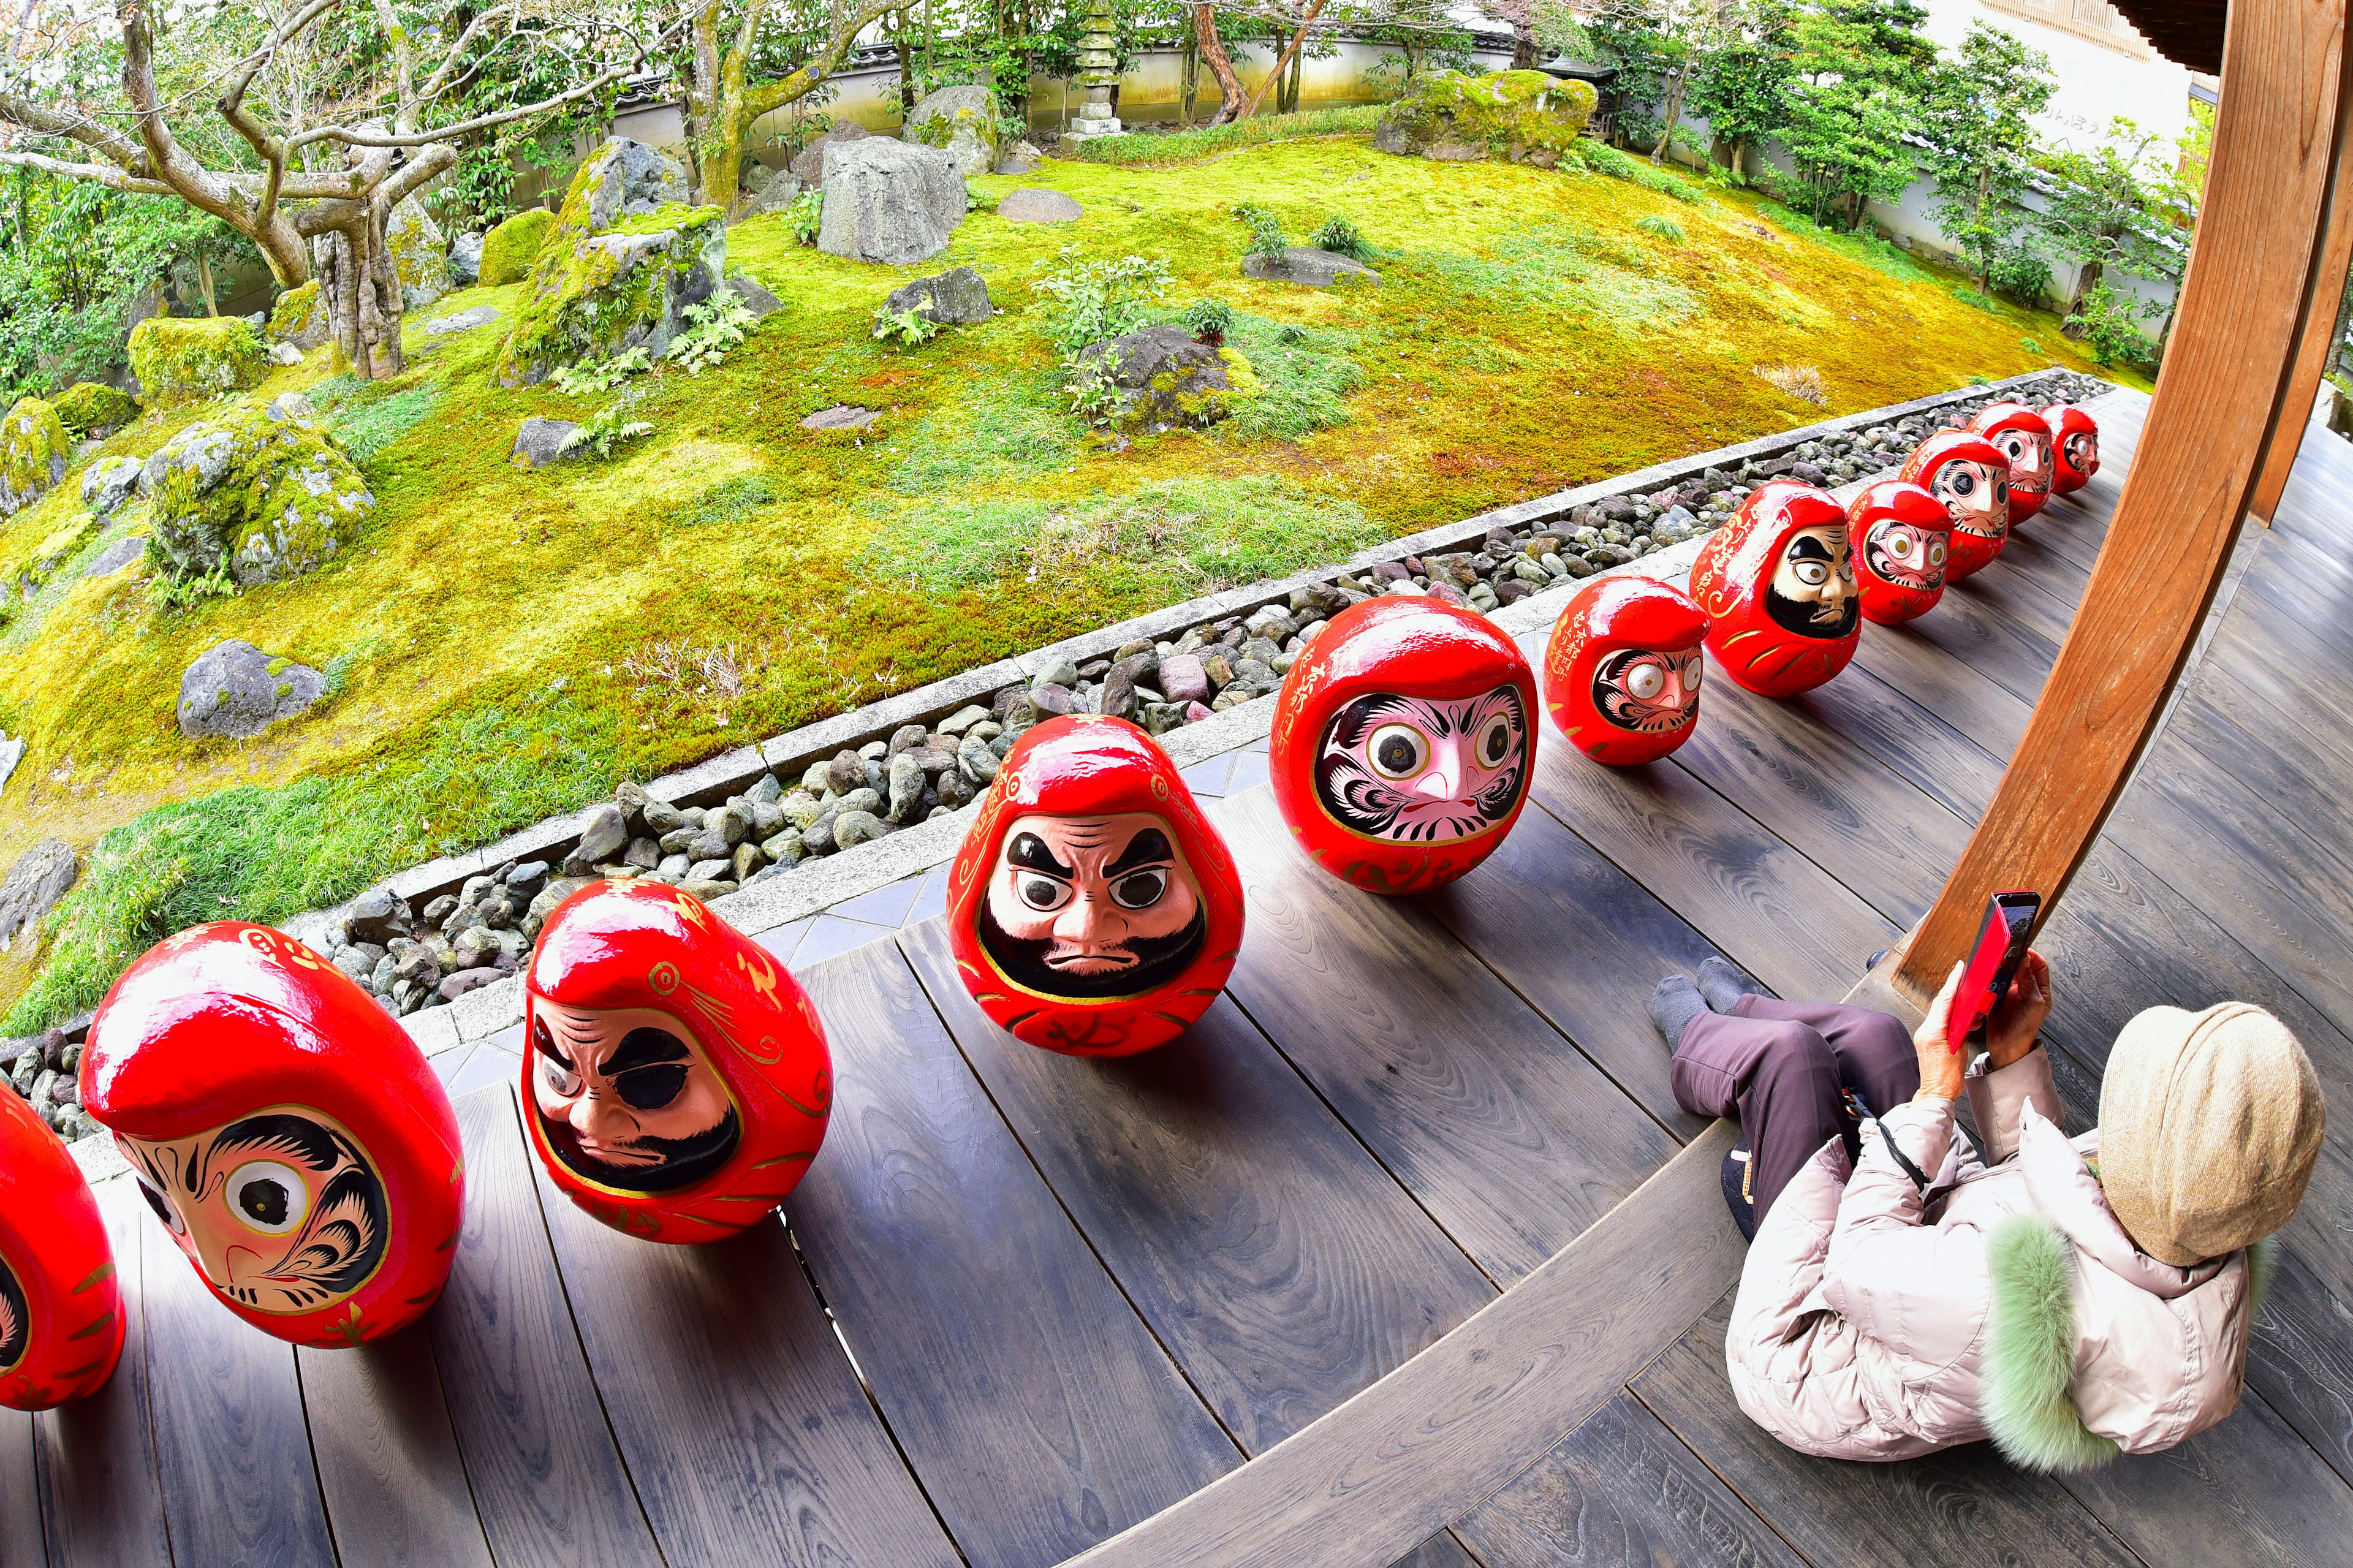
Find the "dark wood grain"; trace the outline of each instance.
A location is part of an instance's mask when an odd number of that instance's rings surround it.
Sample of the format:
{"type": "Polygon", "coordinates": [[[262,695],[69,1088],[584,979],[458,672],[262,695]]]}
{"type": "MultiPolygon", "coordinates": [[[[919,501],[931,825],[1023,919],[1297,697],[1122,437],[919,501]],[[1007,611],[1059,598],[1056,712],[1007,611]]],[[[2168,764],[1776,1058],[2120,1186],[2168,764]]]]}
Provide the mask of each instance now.
{"type": "Polygon", "coordinates": [[[816,1568],[821,1564],[877,1563],[913,1568],[948,1568],[956,1554],[866,1397],[809,1285],[781,1219],[772,1217],[731,1238],[699,1246],[656,1246],[607,1228],[555,1189],[535,1160],[531,1163],[557,1260],[606,1411],[669,1568],[759,1563],[816,1568]]]}
{"type": "Polygon", "coordinates": [[[335,1555],[310,1449],[294,1348],[244,1323],[216,1300],[159,1224],[141,1226],[150,1402],[165,1513],[175,1558],[185,1563],[240,1568],[334,1568],[335,1555]]]}
{"type": "Polygon", "coordinates": [[[1435,890],[1419,900],[1467,947],[1584,1051],[1615,1083],[1679,1139],[1688,1140],[1709,1123],[1677,1104],[1669,1079],[1669,1054],[1649,1014],[1648,1004],[1657,980],[1671,973],[1691,973],[1717,950],[1672,910],[1545,811],[1529,810],[1472,881],[1435,890]]]}
{"type": "Polygon", "coordinates": [[[1852,665],[1836,679],[1781,704],[1789,713],[1805,718],[1874,758],[1962,821],[1974,823],[1998,782],[2002,763],[1974,741],[1860,665],[1852,665]]]}
{"type": "Polygon", "coordinates": [[[2159,1455],[2124,1455],[2106,1466],[2063,1479],[2063,1486],[2151,1568],[2210,1568],[2213,1564],[2279,1564],[2288,1568],[2341,1561],[2353,1554],[2353,1491],[2258,1394],[2249,1391],[2226,1421],[2159,1455]]]}
{"type": "Polygon", "coordinates": [[[1890,945],[1901,930],[1787,843],[1670,760],[1634,770],[1597,767],[1565,745],[1540,747],[1534,785],[1535,802],[1583,837],[1777,994],[1793,998],[1842,996],[1873,953],[1890,945]]]}
{"type": "Polygon", "coordinates": [[[2019,1564],[2069,1564],[2085,1568],[2135,1568],[2136,1559],[2055,1480],[2009,1467],[1989,1444],[1976,1444],[1897,1463],[1857,1463],[1815,1458],[1785,1447],[1739,1410],[1725,1375],[1724,1344],[1730,1299],[1728,1295],[1628,1384],[1636,1397],[1815,1568],[1886,1568],[1887,1564],[1934,1563],[1942,1568],[2013,1568],[2019,1564]]]}
{"type": "Polygon", "coordinates": [[[1238,1568],[1244,1563],[1273,1568],[1377,1568],[1390,1562],[1490,1496],[1619,1394],[1623,1383],[1736,1279],[1745,1249],[1719,1196],[1719,1169],[1733,1140],[1732,1124],[1715,1123],[1625,1202],[1461,1327],[1320,1420],[1185,1501],[1076,1559],[1071,1568],[1238,1568]]]}
{"type": "Polygon", "coordinates": [[[1802,1562],[1742,1500],[1633,1397],[1621,1394],[1455,1528],[1488,1568],[1651,1568],[1657,1564],[1722,1564],[1728,1568],[1797,1568],[1802,1562]]]}
{"type": "Polygon", "coordinates": [[[1451,1532],[1440,1532],[1391,1564],[1388,1568],[1480,1568],[1451,1532]]]}
{"type": "MultiPolygon", "coordinates": [[[[1504,1283],[1525,1275],[1626,1195],[1673,1152],[1673,1141],[1587,1058],[1519,999],[1422,908],[1352,889],[1298,853],[1268,791],[1252,790],[1210,808],[1242,870],[1250,919],[1229,994],[1491,1278],[1504,1283]]],[[[1475,897],[1487,874],[1481,868],[1460,882],[1463,896],[1475,897]]]]}
{"type": "Polygon", "coordinates": [[[427,1319],[448,1412],[480,1522],[501,1568],[565,1568],[582,1563],[659,1568],[661,1560],[611,1436],[553,1258],[511,1085],[498,1084],[474,1091],[455,1102],[467,1167],[467,1205],[449,1283],[427,1319]]]}
{"type": "Polygon", "coordinates": [[[47,1557],[42,1524],[33,1414],[0,1407],[0,1568],[45,1568],[47,1557]]]}
{"type": "MultiPolygon", "coordinates": [[[[35,1417],[49,1568],[166,1568],[172,1563],[150,1410],[142,1232],[160,1228],[128,1178],[100,1183],[95,1190],[118,1272],[126,1325],[125,1345],[115,1373],[95,1394],[35,1417]]],[[[175,1253],[166,1262],[185,1272],[188,1264],[175,1253]]]]}
{"type": "MultiPolygon", "coordinates": [[[[2334,1289],[2303,1257],[2292,1240],[2281,1247],[2269,1291],[2254,1322],[2250,1352],[2249,1382],[2332,1468],[2342,1481],[2353,1485],[2353,1310],[2341,1294],[2347,1281],[2334,1269],[2334,1289]]],[[[2337,1205],[2331,1222],[2342,1227],[2347,1208],[2337,1205]]]]}
{"type": "Polygon", "coordinates": [[[1866,624],[1852,667],[1868,671],[1964,735],[1999,761],[2007,761],[2013,752],[2032,711],[2031,704],[1968,664],[1955,658],[1917,630],[1920,621],[1892,627],[1866,624]]]}
{"type": "Polygon", "coordinates": [[[1054,1563],[1177,1501],[1232,1467],[1240,1456],[1092,1256],[969,1071],[894,944],[879,942],[818,965],[802,977],[825,1021],[838,1079],[827,1144],[792,1201],[791,1217],[812,1274],[875,1398],[966,1559],[982,1568],[1054,1563]]]}
{"type": "Polygon", "coordinates": [[[991,1024],[958,981],[944,921],[931,920],[899,938],[925,989],[999,1109],[1125,1293],[1247,1454],[1263,1451],[1408,1359],[1492,1300],[1495,1289],[1357,1142],[1230,1002],[1223,997],[1180,1039],[1133,1058],[1071,1059],[1019,1042],[991,1024]]]}
{"type": "Polygon", "coordinates": [[[381,1340],[346,1350],[297,1351],[315,1462],[343,1568],[491,1568],[491,1560],[450,1426],[428,1330],[420,1323],[381,1340]]]}
{"type": "Polygon", "coordinates": [[[2031,708],[2057,656],[2057,638],[2036,627],[2035,622],[2048,618],[2050,601],[2036,602],[2029,590],[2000,574],[1989,584],[1973,577],[1949,584],[1933,612],[1896,627],[1871,626],[1865,633],[1884,632],[1900,640],[1915,640],[1980,675],[2031,708]]]}

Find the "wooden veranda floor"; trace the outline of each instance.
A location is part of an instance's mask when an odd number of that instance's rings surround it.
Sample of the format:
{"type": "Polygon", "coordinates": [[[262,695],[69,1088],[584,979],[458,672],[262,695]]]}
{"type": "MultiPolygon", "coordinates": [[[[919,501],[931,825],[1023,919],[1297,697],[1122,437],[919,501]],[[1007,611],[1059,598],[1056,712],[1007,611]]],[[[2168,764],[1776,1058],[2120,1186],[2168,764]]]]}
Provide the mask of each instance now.
{"type": "MultiPolygon", "coordinates": [[[[1658,975],[1721,951],[1782,995],[1836,996],[1926,907],[2017,739],[2087,576],[2147,403],[2126,393],[2100,408],[2108,471],[1911,629],[1869,628],[1855,667],[1827,689],[1783,705],[1711,683],[1697,734],[1669,763],[1613,774],[1545,737],[1533,808],[1487,866],[1441,896],[1398,903],[1351,892],[1297,857],[1263,788],[1213,805],[1250,888],[1249,935],[1229,994],[1185,1040],[1130,1062],[1075,1062],[1021,1047],[989,1028],[957,984],[937,921],[828,962],[806,977],[828,1026],[839,1087],[828,1143],[780,1223],[705,1249],[654,1247],[607,1232],[547,1187],[526,1152],[508,1087],[464,1098],[470,1210],[449,1291],[421,1328],[358,1352],[296,1352],[248,1330],[208,1300],[123,1180],[104,1184],[132,1321],[122,1371],[95,1400],[0,1425],[0,1565],[364,1564],[1055,1564],[1179,1503],[1404,1365],[1524,1279],[1630,1309],[1504,1377],[1475,1368],[1394,1434],[1370,1394],[1282,1451],[1292,1457],[1352,1422],[1365,1471],[1448,1442],[1494,1486],[1413,1489],[1417,1567],[1565,1563],[2353,1563],[2353,447],[2315,437],[2272,531],[2252,526],[2203,663],[2046,936],[2059,1002],[2047,1033],[2077,1123],[2089,1122],[2107,1041],[2143,1005],[2252,998],[2288,1021],[2320,1068],[2336,1119],[2260,1327],[2240,1412],[2183,1448],[2063,1482],[2014,1472],[1983,1445],[1894,1467],[1831,1465],[1781,1450],[1734,1408],[1722,1369],[1723,1293],[1736,1273],[1709,1147],[1672,1158],[1707,1128],[1675,1107],[1644,999],[1658,975]],[[1452,1416],[1504,1384],[1598,1378],[1580,1419],[1538,1436],[1452,1416]]],[[[1105,1552],[1124,1563],[1198,1561],[1187,1541],[1249,1537],[1253,1496],[1229,1483],[1105,1552]]],[[[1356,1516],[1318,1551],[1251,1561],[1380,1568],[1356,1516]]],[[[1289,1512],[1335,1508],[1354,1484],[1339,1468],[1289,1512]]]]}

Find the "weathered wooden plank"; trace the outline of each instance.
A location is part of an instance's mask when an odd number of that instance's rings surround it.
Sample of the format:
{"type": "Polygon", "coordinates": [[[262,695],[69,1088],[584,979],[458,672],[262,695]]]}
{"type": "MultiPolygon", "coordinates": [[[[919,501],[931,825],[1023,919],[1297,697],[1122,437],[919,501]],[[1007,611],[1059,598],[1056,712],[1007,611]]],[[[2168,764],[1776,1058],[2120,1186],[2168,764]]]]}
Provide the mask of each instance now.
{"type": "Polygon", "coordinates": [[[1692,973],[1717,950],[1673,912],[1547,813],[1530,809],[1471,883],[1438,889],[1419,900],[1465,945],[1599,1066],[1614,1083],[1682,1141],[1695,1135],[1709,1123],[1676,1103],[1669,1079],[1669,1054],[1648,1013],[1648,1002],[1656,981],[1670,972],[1692,973]]]}
{"type": "MultiPolygon", "coordinates": [[[[2242,704],[2218,705],[2207,692],[2208,678],[2229,682],[2240,672],[2208,670],[2201,678],[2200,689],[2179,706],[2168,722],[2168,737],[2209,757],[2247,790],[2290,809],[2320,850],[2317,864],[2335,862],[2325,874],[2353,879],[2353,802],[2346,798],[2341,783],[2353,775],[2353,743],[2339,747],[2335,739],[2302,722],[2293,711],[2269,710],[2251,726],[2242,704]]],[[[2353,726],[2348,726],[2347,742],[2353,742],[2353,726]]]]}
{"type": "Polygon", "coordinates": [[[1487,1498],[1619,1393],[1621,1384],[1736,1279],[1745,1249],[1718,1194],[1719,1168],[1733,1141],[1732,1124],[1715,1123],[1626,1200],[1505,1294],[1421,1354],[1276,1447],[1180,1503],[1074,1560],[1072,1568],[1372,1568],[1388,1563],[1487,1498]]]}
{"type": "Polygon", "coordinates": [[[1594,846],[1748,972],[1785,997],[1836,997],[1845,994],[1871,954],[1891,945],[1901,931],[1825,871],[1672,762],[1619,771],[1593,765],[1564,745],[1540,747],[1534,784],[1534,801],[1594,846]]]}
{"type": "Polygon", "coordinates": [[[1136,1058],[1094,1060],[1066,1058],[1021,1043],[991,1024],[958,981],[944,920],[903,931],[899,939],[929,995],[996,1103],[1124,1291],[1246,1453],[1261,1452],[1409,1358],[1493,1299],[1495,1289],[1350,1133],[1230,1002],[1221,997],[1185,1037],[1136,1058]]]}
{"type": "Polygon", "coordinates": [[[661,1560],[607,1424],[551,1251],[511,1086],[500,1083],[465,1095],[455,1105],[468,1173],[466,1213],[450,1279],[427,1320],[444,1394],[480,1522],[501,1568],[564,1568],[589,1563],[624,1568],[660,1568],[661,1560]]]}
{"type": "Polygon", "coordinates": [[[1656,1564],[1724,1564],[1730,1568],[1798,1568],[1801,1561],[1744,1502],[1630,1394],[1620,1394],[1499,1493],[1461,1521],[1456,1530],[1488,1568],[1651,1568],[1656,1564]]]}
{"type": "Polygon", "coordinates": [[[47,1552],[43,1532],[33,1414],[0,1408],[0,1568],[46,1568],[47,1552]]]}
{"type": "Polygon", "coordinates": [[[427,1329],[420,1322],[382,1340],[347,1350],[297,1351],[313,1457],[343,1568],[491,1568],[491,1559],[457,1448],[427,1329]]]}
{"type": "Polygon", "coordinates": [[[2107,1466],[2064,1478],[2063,1486],[2151,1568],[2275,1563],[2289,1568],[2341,1560],[2353,1550],[2353,1491],[2256,1393],[2249,1391],[2228,1420],[2161,1454],[2122,1456],[2107,1466]]]}
{"type": "Polygon", "coordinates": [[[336,1560],[307,1439],[305,1417],[293,1347],[248,1326],[215,1300],[159,1224],[141,1228],[151,1413],[166,1520],[175,1557],[187,1563],[254,1565],[258,1568],[333,1568],[336,1560]]]}
{"type": "Polygon", "coordinates": [[[1440,1532],[1393,1563],[1389,1568],[1480,1568],[1451,1532],[1440,1532]]]}
{"type": "Polygon", "coordinates": [[[1917,630],[1919,620],[1893,627],[1867,625],[1851,668],[1868,671],[1964,735],[1997,760],[2006,760],[2013,752],[2031,714],[2031,704],[1931,642],[1917,630]]]}
{"type": "MultiPolygon", "coordinates": [[[[2249,1382],[2330,1466],[2341,1480],[2353,1485],[2353,1308],[2347,1304],[2344,1278],[2327,1282],[2293,1241],[2280,1247],[2270,1289],[2253,1326],[2249,1360],[2249,1382]]],[[[2340,1199],[2326,1222],[2344,1227],[2348,1210],[2340,1199]]]]}
{"type": "MultiPolygon", "coordinates": [[[[95,1394],[70,1405],[35,1417],[49,1568],[167,1568],[172,1562],[150,1410],[142,1232],[158,1226],[128,1176],[100,1183],[95,1190],[118,1270],[126,1324],[125,1345],[115,1373],[95,1394]]],[[[176,1254],[167,1261],[184,1271],[189,1266],[176,1254]]]]}
{"type": "Polygon", "coordinates": [[[2008,1466],[1989,1443],[1974,1445],[1899,1463],[1859,1464],[1820,1460],[1786,1447],[1739,1411],[1726,1378],[1724,1346],[1730,1293],[1629,1384],[1632,1393],[1803,1558],[1819,1568],[1883,1568],[1891,1563],[1935,1563],[1943,1568],[2010,1568],[2018,1563],[2066,1563],[2086,1568],[2136,1568],[2137,1560],[2056,1481],[2008,1466]]]}
{"type": "Polygon", "coordinates": [[[700,1246],[652,1245],[605,1227],[555,1189],[535,1160],[531,1163],[556,1259],[607,1415],[669,1568],[756,1563],[797,1565],[878,1563],[913,1568],[949,1568],[955,1552],[867,1399],[806,1278],[781,1218],[771,1218],[730,1238],[700,1246]]]}
{"type": "Polygon", "coordinates": [[[1873,757],[1962,821],[1973,823],[1989,799],[2000,775],[2001,762],[1955,728],[1860,666],[1852,666],[1837,679],[1783,704],[1791,713],[1804,716],[1873,757]]]}
{"type": "Polygon", "coordinates": [[[1051,1563],[1170,1505],[1231,1468],[1240,1457],[1092,1256],[967,1068],[894,944],[881,942],[823,963],[802,977],[826,1022],[838,1082],[827,1146],[793,1199],[793,1224],[811,1272],[877,1402],[965,1558],[982,1566],[1051,1563]]]}
{"type": "MultiPolygon", "coordinates": [[[[1504,1283],[1525,1274],[1621,1199],[1673,1152],[1673,1140],[1419,907],[1348,888],[1299,854],[1268,792],[1252,791],[1218,802],[1209,812],[1235,853],[1250,900],[1250,926],[1228,992],[1490,1277],[1504,1283]]],[[[1464,895],[1476,898],[1483,869],[1463,879],[1464,895]]]]}
{"type": "Polygon", "coordinates": [[[2014,577],[1997,573],[1991,582],[1980,582],[1983,574],[1948,584],[1934,612],[1896,627],[1868,626],[1864,639],[1873,640],[1872,633],[1887,633],[1898,638],[1915,638],[1955,662],[1978,673],[2031,708],[2059,651],[2055,640],[2034,625],[2037,611],[2049,612],[2049,600],[2037,603],[2014,577]]]}

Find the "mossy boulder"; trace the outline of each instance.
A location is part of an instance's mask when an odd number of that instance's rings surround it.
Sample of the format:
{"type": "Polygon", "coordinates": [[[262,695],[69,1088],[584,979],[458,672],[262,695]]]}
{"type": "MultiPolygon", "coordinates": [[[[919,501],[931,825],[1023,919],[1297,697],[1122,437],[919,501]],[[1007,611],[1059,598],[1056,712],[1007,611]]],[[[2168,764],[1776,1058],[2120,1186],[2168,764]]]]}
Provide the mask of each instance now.
{"type": "Polygon", "coordinates": [[[137,403],[124,392],[100,383],[81,382],[58,395],[51,404],[68,432],[79,437],[101,439],[138,417],[137,403]]]}
{"type": "Polygon", "coordinates": [[[612,138],[601,145],[576,171],[558,216],[559,226],[577,235],[605,232],[632,218],[648,216],[661,206],[685,205],[691,192],[684,164],[654,148],[627,138],[612,138]]]}
{"type": "Polygon", "coordinates": [[[332,332],[318,281],[311,280],[281,293],[273,308],[266,332],[272,340],[286,342],[307,354],[325,343],[332,332]]]}
{"type": "Polygon", "coordinates": [[[37,500],[64,479],[71,447],[65,428],[54,407],[38,398],[26,397],[16,402],[0,421],[0,516],[11,516],[37,500]]]}
{"type": "Polygon", "coordinates": [[[1506,70],[1474,76],[1454,71],[1433,73],[1393,106],[1376,128],[1374,144],[1383,152],[1439,161],[1472,162],[1492,158],[1554,166],[1583,132],[1599,102],[1595,88],[1581,80],[1560,80],[1536,70],[1506,70]]]}
{"type": "Polygon", "coordinates": [[[726,230],[721,208],[669,204],[620,221],[608,230],[578,235],[563,222],[535,267],[499,361],[498,380],[508,386],[536,384],[559,368],[642,347],[651,358],[660,359],[688,322],[685,311],[721,287],[726,255],[726,230]]]}
{"type": "Polygon", "coordinates": [[[275,419],[259,409],[238,408],[185,428],[148,459],[144,478],[151,506],[150,555],[160,566],[180,575],[210,576],[226,563],[232,578],[241,588],[301,574],[318,567],[354,539],[376,503],[355,466],[320,427],[300,418],[275,419]]]}
{"type": "Polygon", "coordinates": [[[906,115],[900,139],[946,152],[962,177],[987,175],[993,171],[1000,141],[999,116],[996,102],[987,88],[968,84],[937,88],[906,115]]]}
{"type": "Polygon", "coordinates": [[[479,265],[479,283],[487,288],[520,282],[530,276],[543,246],[556,222],[554,215],[543,208],[533,208],[512,216],[491,229],[483,238],[479,265]]]}
{"type": "Polygon", "coordinates": [[[131,363],[151,408],[170,408],[215,397],[257,384],[268,373],[268,361],[258,335],[244,320],[228,317],[178,319],[156,317],[141,321],[132,331],[127,348],[131,363]]]}
{"type": "Polygon", "coordinates": [[[1086,363],[1112,356],[1111,380],[1121,395],[1122,405],[1111,422],[1121,434],[1133,437],[1153,435],[1178,428],[1204,428],[1229,416],[1240,401],[1261,391],[1261,384],[1244,358],[1235,351],[1201,344],[1182,328],[1164,325],[1145,328],[1082,350],[1080,358],[1086,363]]]}
{"type": "Polygon", "coordinates": [[[450,289],[446,237],[426,210],[420,197],[413,195],[396,205],[386,218],[385,238],[401,288],[404,310],[420,310],[437,301],[450,289]]]}

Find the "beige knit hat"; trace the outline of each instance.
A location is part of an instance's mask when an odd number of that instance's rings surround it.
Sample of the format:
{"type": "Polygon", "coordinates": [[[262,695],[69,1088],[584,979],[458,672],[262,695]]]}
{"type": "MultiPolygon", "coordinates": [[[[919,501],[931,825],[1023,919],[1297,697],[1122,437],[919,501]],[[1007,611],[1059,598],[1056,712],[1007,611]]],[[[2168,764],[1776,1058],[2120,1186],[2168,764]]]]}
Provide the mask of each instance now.
{"type": "Polygon", "coordinates": [[[2143,1252],[2172,1266],[2186,1267],[2236,1250],[2285,1225],[2304,1195],[2323,1138],[2326,1109],[2314,1069],[2293,1034],[2270,1013],[2248,1004],[2230,1001],[2194,1014],[2170,1006],[2151,1007],[2134,1017],[2120,1033],[2106,1065],[2100,1101],[2100,1177],[2111,1210],[2143,1252]]]}

